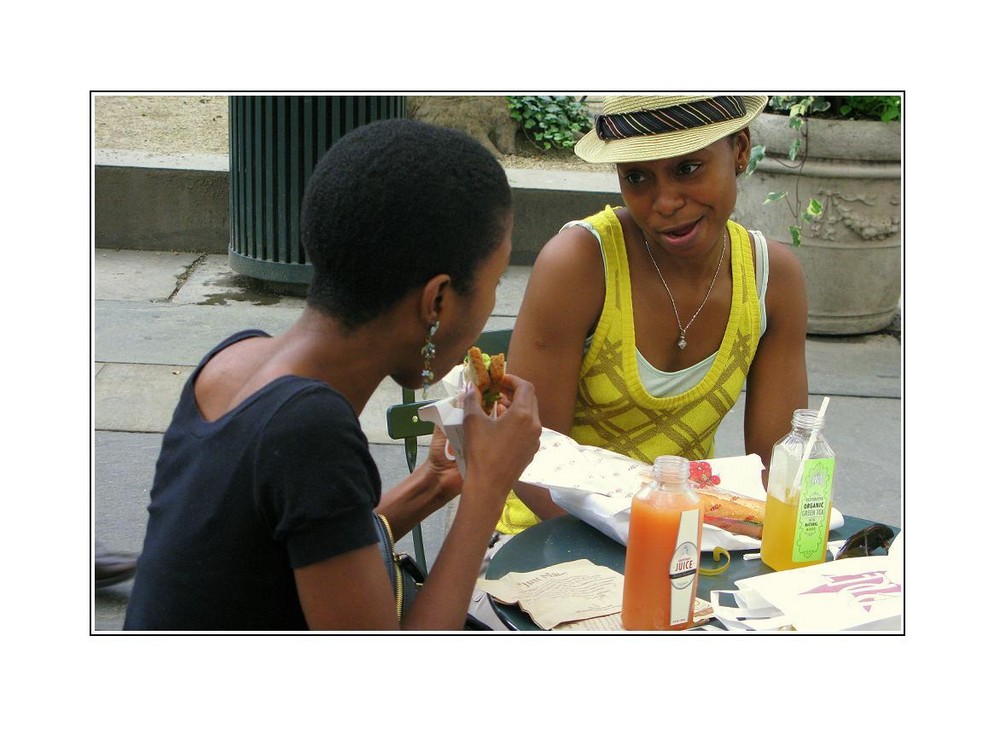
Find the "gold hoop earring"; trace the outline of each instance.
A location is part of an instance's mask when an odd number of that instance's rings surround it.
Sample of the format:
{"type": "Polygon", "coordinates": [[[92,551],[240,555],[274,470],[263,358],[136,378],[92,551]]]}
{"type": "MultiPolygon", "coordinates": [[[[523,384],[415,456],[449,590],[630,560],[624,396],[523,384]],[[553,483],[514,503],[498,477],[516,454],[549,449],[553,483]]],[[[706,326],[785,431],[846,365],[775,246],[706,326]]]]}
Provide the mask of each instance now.
{"type": "Polygon", "coordinates": [[[435,321],[430,328],[426,342],[420,351],[424,359],[424,367],[422,372],[423,384],[423,398],[427,400],[428,394],[428,388],[433,380],[434,374],[431,368],[432,361],[436,353],[436,347],[432,339],[438,330],[440,325],[440,321],[435,321]]]}

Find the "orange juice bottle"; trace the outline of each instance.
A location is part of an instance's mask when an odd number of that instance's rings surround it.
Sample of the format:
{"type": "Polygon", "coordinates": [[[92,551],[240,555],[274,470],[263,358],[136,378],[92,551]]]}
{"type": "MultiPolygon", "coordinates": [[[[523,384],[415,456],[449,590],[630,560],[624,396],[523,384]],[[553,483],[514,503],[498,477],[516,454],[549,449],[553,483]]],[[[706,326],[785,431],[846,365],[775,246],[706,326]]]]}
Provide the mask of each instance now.
{"type": "Polygon", "coordinates": [[[801,409],[792,414],[792,431],[774,445],[770,464],[761,551],[761,560],[772,569],[781,570],[818,564],[825,561],[831,512],[835,455],[822,433],[824,421],[823,412],[801,409]],[[813,444],[806,454],[811,439],[813,444]]]}
{"type": "Polygon", "coordinates": [[[673,456],[660,456],[653,463],[653,483],[646,485],[633,497],[626,552],[622,614],[623,627],[627,630],[681,630],[693,626],[694,604],[697,588],[703,521],[703,511],[700,500],[689,484],[690,465],[687,459],[673,456]]]}

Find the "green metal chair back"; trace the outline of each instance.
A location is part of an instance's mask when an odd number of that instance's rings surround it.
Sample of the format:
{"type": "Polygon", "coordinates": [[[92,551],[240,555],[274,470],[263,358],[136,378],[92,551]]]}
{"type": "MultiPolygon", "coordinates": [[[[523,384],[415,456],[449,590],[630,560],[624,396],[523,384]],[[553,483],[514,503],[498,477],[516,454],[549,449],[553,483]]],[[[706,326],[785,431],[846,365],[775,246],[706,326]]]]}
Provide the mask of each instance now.
{"type": "MultiPolygon", "coordinates": [[[[418,409],[432,400],[417,400],[415,391],[408,388],[402,388],[402,399],[401,403],[388,407],[386,414],[387,431],[390,438],[403,441],[405,456],[409,472],[413,472],[417,464],[418,446],[418,437],[433,434],[434,425],[419,419],[418,409]]],[[[507,353],[512,330],[504,329],[481,333],[475,345],[488,354],[507,353]]],[[[416,562],[426,572],[427,566],[421,525],[417,523],[412,532],[416,562]]]]}

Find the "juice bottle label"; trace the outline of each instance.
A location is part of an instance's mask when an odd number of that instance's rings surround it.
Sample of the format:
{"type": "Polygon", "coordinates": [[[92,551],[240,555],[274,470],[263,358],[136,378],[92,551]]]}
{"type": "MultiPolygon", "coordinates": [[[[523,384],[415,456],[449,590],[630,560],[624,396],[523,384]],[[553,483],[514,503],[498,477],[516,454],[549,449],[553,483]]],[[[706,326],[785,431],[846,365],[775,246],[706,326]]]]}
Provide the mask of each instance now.
{"type": "Polygon", "coordinates": [[[670,584],[670,611],[669,622],[671,626],[686,623],[690,619],[700,555],[699,534],[699,524],[700,510],[694,509],[681,512],[675,550],[671,559],[669,568],[670,584]]]}
{"type": "Polygon", "coordinates": [[[826,548],[828,535],[827,528],[831,504],[834,464],[834,458],[810,459],[804,463],[799,499],[799,503],[792,546],[792,562],[811,562],[821,558],[826,548]]]}

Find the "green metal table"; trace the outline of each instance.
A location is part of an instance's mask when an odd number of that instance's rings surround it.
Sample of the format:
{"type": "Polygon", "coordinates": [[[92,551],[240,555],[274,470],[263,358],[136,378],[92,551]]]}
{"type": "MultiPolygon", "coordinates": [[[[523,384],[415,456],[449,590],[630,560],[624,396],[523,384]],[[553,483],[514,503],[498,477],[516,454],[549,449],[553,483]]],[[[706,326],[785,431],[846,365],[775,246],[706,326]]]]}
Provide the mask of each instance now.
{"type": "MultiPolygon", "coordinates": [[[[486,579],[498,579],[510,572],[527,572],[578,559],[586,559],[624,574],[625,547],[574,516],[564,515],[538,524],[513,537],[494,556],[486,572],[486,579]]],[[[732,551],[730,565],[723,573],[715,576],[699,575],[697,595],[709,601],[712,590],[736,590],[735,581],[775,571],[758,560],[743,560],[746,551],[732,551]]],[[[500,603],[489,596],[491,604],[502,622],[512,630],[523,631],[541,630],[519,606],[500,603]]],[[[844,539],[874,522],[865,519],[844,515],[844,526],[830,532],[830,541],[844,539]]],[[[716,567],[709,552],[702,553],[701,567],[716,567]]]]}

